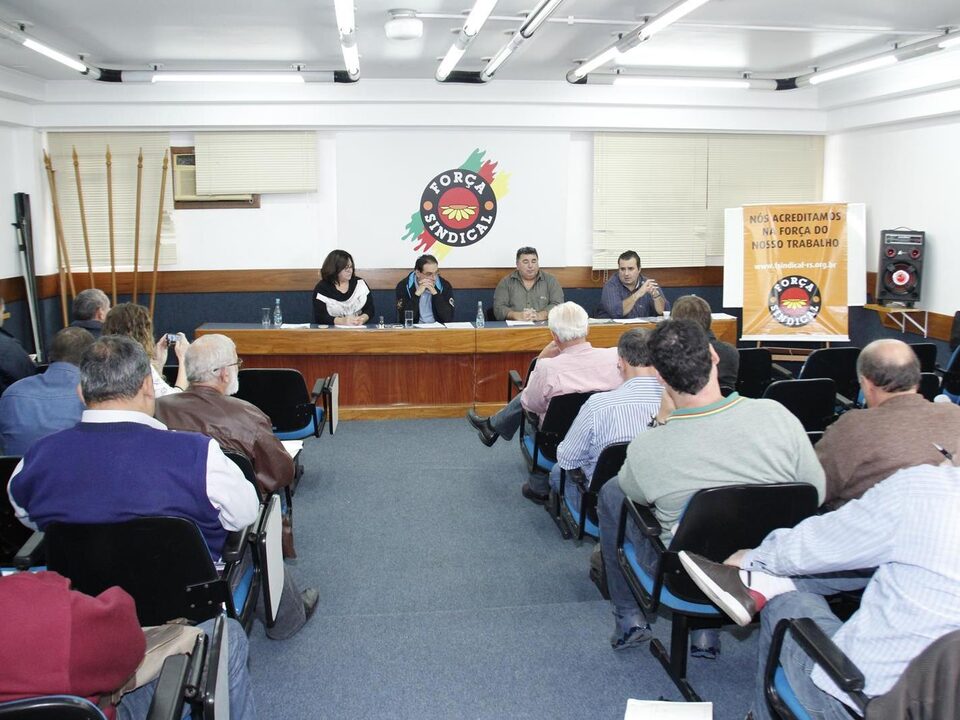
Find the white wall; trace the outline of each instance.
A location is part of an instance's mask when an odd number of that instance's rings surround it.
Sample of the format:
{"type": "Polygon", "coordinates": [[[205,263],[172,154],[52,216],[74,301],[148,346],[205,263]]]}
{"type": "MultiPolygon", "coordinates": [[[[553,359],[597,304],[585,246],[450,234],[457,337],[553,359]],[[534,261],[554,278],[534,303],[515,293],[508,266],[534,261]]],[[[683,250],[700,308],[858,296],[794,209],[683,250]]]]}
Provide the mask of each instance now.
{"type": "MultiPolygon", "coordinates": [[[[18,247],[16,231],[11,225],[15,220],[13,194],[19,192],[29,193],[32,209],[33,235],[36,256],[51,257],[55,253],[54,246],[46,244],[46,214],[47,196],[42,164],[36,161],[41,157],[40,135],[31,128],[0,126],[0,190],[0,277],[10,277],[23,274],[18,247]]],[[[55,259],[49,269],[37,268],[38,274],[55,271],[55,259]]]]}
{"type": "Polygon", "coordinates": [[[902,227],[926,231],[928,245],[922,285],[922,307],[936,312],[951,315],[960,307],[960,297],[954,270],[960,266],[960,115],[937,120],[829,135],[826,140],[824,170],[824,198],[866,203],[867,210],[867,269],[877,270],[880,230],[902,227]]]}

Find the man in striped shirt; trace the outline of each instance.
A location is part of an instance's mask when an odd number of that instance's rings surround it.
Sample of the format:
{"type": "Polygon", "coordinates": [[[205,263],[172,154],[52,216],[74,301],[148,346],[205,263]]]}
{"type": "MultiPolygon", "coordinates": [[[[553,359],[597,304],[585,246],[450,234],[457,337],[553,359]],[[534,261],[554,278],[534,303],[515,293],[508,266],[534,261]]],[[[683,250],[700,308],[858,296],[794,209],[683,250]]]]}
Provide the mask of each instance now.
{"type": "MultiPolygon", "coordinates": [[[[648,329],[631,329],[621,335],[617,348],[618,358],[617,366],[624,383],[616,389],[592,395],[583,406],[557,450],[557,462],[549,475],[549,486],[558,492],[561,468],[567,471],[568,481],[565,485],[565,496],[572,500],[575,508],[579,510],[580,490],[576,482],[569,482],[570,478],[579,474],[588,485],[593,475],[600,453],[609,445],[631,441],[646,428],[659,411],[663,389],[656,377],[647,346],[648,329]]],[[[545,476],[533,474],[530,479],[530,487],[537,494],[546,494],[548,481],[545,476]]]]}

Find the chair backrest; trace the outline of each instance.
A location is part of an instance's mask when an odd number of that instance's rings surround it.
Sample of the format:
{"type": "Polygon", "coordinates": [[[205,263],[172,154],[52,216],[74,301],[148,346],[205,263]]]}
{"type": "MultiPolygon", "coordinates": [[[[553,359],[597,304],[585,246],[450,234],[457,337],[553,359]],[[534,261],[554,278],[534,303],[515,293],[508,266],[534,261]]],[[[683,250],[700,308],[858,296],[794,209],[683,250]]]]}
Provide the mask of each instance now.
{"type": "Polygon", "coordinates": [[[236,397],[251,403],[269,416],[275,432],[290,432],[301,429],[313,419],[314,407],[304,379],[299,370],[275,368],[255,368],[253,369],[241,369],[238,374],[239,388],[236,397]]]}
{"type": "Polygon", "coordinates": [[[736,550],[755,547],[774,529],[794,526],[817,510],[818,496],[815,486],[804,483],[779,483],[774,484],[746,484],[711,488],[698,491],[688,503],[675,534],[663,558],[664,586],[679,598],[693,602],[704,602],[703,595],[681,566],[678,555],[680,549],[694,552],[720,563],[736,550]]]}
{"type": "Polygon", "coordinates": [[[736,387],[737,392],[742,396],[754,398],[762,397],[765,388],[770,384],[772,375],[772,354],[765,348],[738,348],[739,359],[738,377],[736,387]]]}
{"type": "Polygon", "coordinates": [[[105,716],[95,704],[81,697],[65,695],[56,695],[28,698],[2,703],[0,703],[0,719],[5,720],[105,720],[105,716]]]}
{"type": "Polygon", "coordinates": [[[583,405],[593,393],[588,391],[583,393],[572,393],[556,396],[551,399],[540,427],[541,433],[560,435],[561,439],[565,436],[583,405]]]}
{"type": "Polygon", "coordinates": [[[32,531],[21,523],[16,516],[7,492],[10,478],[21,458],[17,456],[0,456],[0,500],[0,565],[5,565],[11,562],[18,551],[31,535],[32,531]]]}
{"type": "Polygon", "coordinates": [[[223,449],[223,454],[237,465],[245,477],[255,488],[257,492],[258,500],[262,500],[262,493],[251,461],[245,454],[231,450],[223,449]]]}
{"type": "Polygon", "coordinates": [[[836,392],[851,400],[856,400],[860,391],[859,381],[856,370],[856,362],[860,352],[860,348],[854,347],[840,347],[838,348],[824,348],[816,350],[808,356],[799,374],[799,379],[826,378],[832,379],[836,385],[836,392]]]}
{"type": "Polygon", "coordinates": [[[590,480],[589,490],[596,493],[611,478],[618,474],[625,460],[627,449],[629,443],[616,443],[606,446],[599,455],[594,473],[590,480]]]}
{"type": "Polygon", "coordinates": [[[763,397],[778,401],[800,420],[806,431],[822,431],[835,417],[835,407],[836,385],[832,379],[823,378],[774,381],[765,390],[763,397]]]}
{"type": "Polygon", "coordinates": [[[914,351],[920,363],[921,372],[932,372],[936,371],[937,349],[936,344],[927,342],[928,343],[916,343],[909,345],[914,351]]]}
{"type": "Polygon", "coordinates": [[[90,595],[96,595],[117,584],[134,598],[141,625],[158,625],[180,616],[199,622],[219,613],[219,603],[208,605],[194,599],[204,594],[191,586],[215,583],[220,579],[201,533],[192,521],[176,517],[151,517],[110,524],[84,524],[50,523],[45,529],[47,568],[71,579],[74,589],[90,595]]]}
{"type": "Polygon", "coordinates": [[[940,376],[933,372],[922,372],[918,392],[928,400],[933,401],[936,395],[940,394],[941,384],[940,376]]]}

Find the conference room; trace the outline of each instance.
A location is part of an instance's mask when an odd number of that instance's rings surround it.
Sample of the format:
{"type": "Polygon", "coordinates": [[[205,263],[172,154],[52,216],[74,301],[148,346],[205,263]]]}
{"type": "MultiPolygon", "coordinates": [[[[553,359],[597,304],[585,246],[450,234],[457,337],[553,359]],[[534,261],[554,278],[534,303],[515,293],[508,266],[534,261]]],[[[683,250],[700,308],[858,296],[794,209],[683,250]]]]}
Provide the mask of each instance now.
{"type": "MultiPolygon", "coordinates": [[[[176,385],[177,343],[223,334],[235,342],[242,398],[244,373],[262,368],[298,370],[320,418],[302,442],[292,503],[297,557],[283,563],[300,585],[320,590],[316,613],[296,637],[276,643],[255,625],[249,634],[249,673],[259,714],[277,718],[624,717],[629,701],[690,700],[646,647],[612,652],[610,607],[589,578],[593,541],[565,538],[552,514],[521,496],[529,459],[511,442],[482,447],[464,415],[492,416],[512,398],[511,370],[524,379],[533,360],[554,338],[545,305],[518,319],[497,317],[495,293],[529,259],[590,317],[587,339],[595,348],[615,348],[626,330],[661,326],[671,309],[625,320],[603,311],[604,286],[619,283],[623,253],[636,253],[637,289],[648,279],[669,304],[692,294],[707,301],[716,338],[745,351],[763,347],[794,376],[813,349],[864,346],[881,338],[928,345],[943,378],[952,361],[951,331],[959,304],[951,269],[960,262],[958,187],[960,156],[960,11],[953,2],[811,2],[787,6],[746,0],[641,3],[612,0],[440,1],[399,9],[386,2],[168,3],[133,8],[117,1],[0,0],[0,193],[2,329],[43,367],[57,332],[74,321],[73,298],[88,287],[104,290],[112,306],[131,301],[148,309],[156,341],[172,336],[165,375],[176,385]],[[321,285],[340,281],[322,270],[335,250],[350,256],[343,297],[365,287],[359,324],[316,321],[321,285]],[[454,310],[440,322],[434,291],[454,310]]],[[[716,718],[744,718],[753,700],[759,631],[723,624],[722,649],[714,659],[690,657],[681,673],[716,718]]],[[[674,617],[662,609],[651,623],[654,637],[670,649],[674,617]]]]}

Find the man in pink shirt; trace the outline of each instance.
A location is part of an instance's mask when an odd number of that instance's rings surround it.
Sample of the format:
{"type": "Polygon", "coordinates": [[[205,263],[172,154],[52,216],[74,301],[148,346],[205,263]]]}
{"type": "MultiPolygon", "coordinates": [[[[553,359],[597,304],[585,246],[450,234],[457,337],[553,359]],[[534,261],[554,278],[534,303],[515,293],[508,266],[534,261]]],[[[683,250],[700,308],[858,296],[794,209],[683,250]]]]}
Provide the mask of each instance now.
{"type": "MultiPolygon", "coordinates": [[[[481,417],[472,409],[467,412],[467,420],[476,429],[482,442],[489,447],[501,436],[509,441],[518,430],[524,409],[538,414],[542,419],[552,398],[563,394],[612,390],[623,382],[617,367],[617,348],[593,348],[586,339],[588,331],[588,316],[585,310],[574,302],[566,302],[551,309],[548,316],[548,323],[553,339],[542,351],[522,393],[511,400],[504,409],[489,418],[481,417]]],[[[526,485],[524,495],[535,502],[545,502],[546,497],[528,493],[526,485]]]]}

